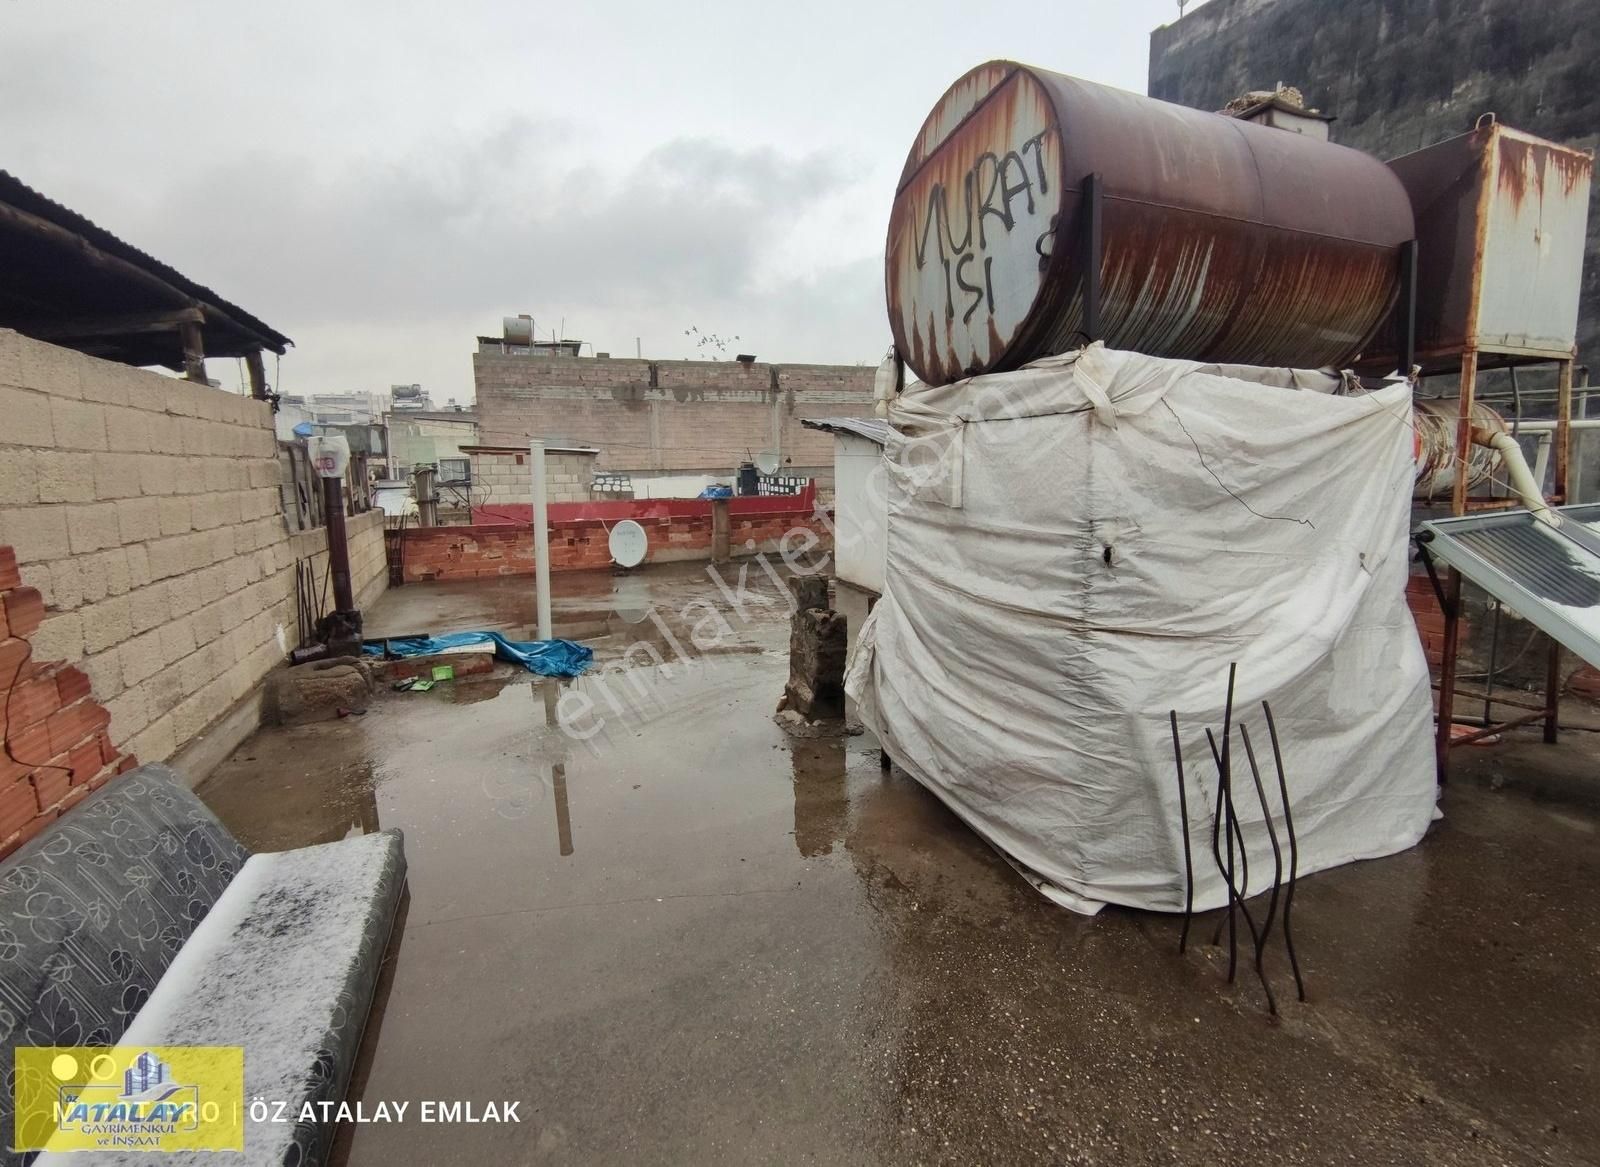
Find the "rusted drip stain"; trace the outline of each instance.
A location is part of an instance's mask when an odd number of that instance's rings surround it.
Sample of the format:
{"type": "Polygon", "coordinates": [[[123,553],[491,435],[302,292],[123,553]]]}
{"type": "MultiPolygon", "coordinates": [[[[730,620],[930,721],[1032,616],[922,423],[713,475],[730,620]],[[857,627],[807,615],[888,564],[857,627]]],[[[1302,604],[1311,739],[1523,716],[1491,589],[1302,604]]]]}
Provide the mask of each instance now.
{"type": "MultiPolygon", "coordinates": [[[[933,306],[906,302],[924,280],[927,267],[935,264],[947,292],[942,306],[945,323],[943,345],[930,323],[926,346],[914,367],[924,378],[952,379],[961,373],[989,368],[1002,359],[1011,338],[1000,337],[992,317],[992,275],[984,266],[987,236],[1009,225],[1010,205],[997,213],[996,202],[1019,176],[1030,184],[1013,198],[1032,206],[1038,192],[1060,182],[1056,173],[1059,155],[1052,124],[1054,111],[1042,89],[1023,73],[1013,71],[944,139],[936,154],[924,160],[896,198],[890,221],[887,290],[891,321],[901,333],[912,312],[933,306]],[[991,307],[989,318],[975,332],[966,326],[984,299],[991,307]],[[1025,159],[1002,145],[1025,140],[1033,144],[1025,159]],[[1020,127],[1046,126],[1042,134],[1025,134],[1020,127]],[[954,288],[959,290],[965,311],[957,311],[954,288]],[[979,351],[979,338],[989,339],[989,352],[979,351]],[[977,289],[986,295],[967,300],[977,289]],[[956,320],[962,316],[959,338],[956,320]]],[[[932,126],[944,122],[943,102],[928,121],[932,126]]],[[[946,101],[965,102],[968,85],[946,101]]]]}
{"type": "MultiPolygon", "coordinates": [[[[990,317],[987,328],[991,363],[999,359],[1005,348],[1005,343],[999,334],[992,317],[990,317]]],[[[974,375],[981,372],[981,368],[973,368],[968,375],[974,375]]]]}
{"type": "Polygon", "coordinates": [[[1552,174],[1560,181],[1563,195],[1570,196],[1592,179],[1594,160],[1591,153],[1547,143],[1522,141],[1502,132],[1498,137],[1498,188],[1507,195],[1515,209],[1520,210],[1531,184],[1541,200],[1545,193],[1546,177],[1552,174]]]}
{"type": "MultiPolygon", "coordinates": [[[[1102,277],[1103,336],[1108,344],[1166,357],[1218,351],[1239,352],[1243,363],[1286,365],[1334,363],[1361,345],[1374,325],[1375,309],[1392,294],[1393,268],[1389,257],[1357,245],[1335,251],[1325,246],[1308,247],[1293,233],[1249,231],[1221,219],[1188,231],[1159,230],[1155,221],[1139,224],[1122,218],[1149,216],[1149,207],[1108,203],[1107,228],[1115,221],[1119,246],[1106,252],[1102,277]],[[1314,342],[1283,327],[1284,318],[1317,317],[1323,325],[1314,342]]],[[[1071,346],[1082,325],[1082,293],[1076,288],[1059,308],[1059,323],[1046,342],[1058,351],[1071,346]]]]}
{"type": "Polygon", "coordinates": [[[1591,182],[1594,168],[1594,156],[1591,152],[1574,150],[1551,150],[1548,163],[1560,174],[1564,195],[1571,196],[1591,182]]]}
{"type": "Polygon", "coordinates": [[[1498,141],[1498,189],[1509,198],[1513,209],[1520,211],[1528,192],[1530,177],[1541,200],[1543,195],[1543,169],[1541,154],[1548,155],[1548,150],[1534,144],[1516,140],[1501,134],[1498,141]]]}
{"type": "Polygon", "coordinates": [[[928,157],[932,155],[959,130],[966,119],[1019,70],[1011,62],[996,62],[979,68],[965,78],[943,98],[925,123],[903,169],[897,189],[903,189],[928,157]],[[954,110],[964,108],[959,118],[952,117],[954,110]]]}
{"type": "Polygon", "coordinates": [[[917,322],[913,320],[910,357],[913,368],[924,368],[928,357],[924,349],[920,326],[917,322]]]}

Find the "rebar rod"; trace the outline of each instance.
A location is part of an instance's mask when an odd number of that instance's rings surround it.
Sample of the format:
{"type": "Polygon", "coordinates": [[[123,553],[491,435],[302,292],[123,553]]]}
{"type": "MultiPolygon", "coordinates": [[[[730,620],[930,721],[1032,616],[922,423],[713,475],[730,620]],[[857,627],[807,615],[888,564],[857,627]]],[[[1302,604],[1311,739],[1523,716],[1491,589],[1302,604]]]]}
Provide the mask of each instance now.
{"type": "Polygon", "coordinates": [[[1185,953],[1192,918],[1194,885],[1189,822],[1181,746],[1176,710],[1171,710],[1170,717],[1177,776],[1184,860],[1185,884],[1185,900],[1182,930],[1180,935],[1179,954],[1185,953]]]}
{"type": "Polygon", "coordinates": [[[1260,934],[1256,937],[1255,970],[1267,997],[1270,1014],[1277,1015],[1276,1001],[1264,971],[1264,957],[1275,916],[1282,878],[1282,857],[1270,807],[1246,725],[1241,721],[1239,728],[1266,827],[1274,858],[1274,877],[1266,915],[1260,934]]]}
{"type": "Polygon", "coordinates": [[[1283,929],[1287,951],[1296,982],[1298,999],[1304,1003],[1306,999],[1304,983],[1297,957],[1292,934],[1291,916],[1298,869],[1298,846],[1293,821],[1291,803],[1282,758],[1280,743],[1269,702],[1263,700],[1262,705],[1270,736],[1283,806],[1286,833],[1288,838],[1290,861],[1288,881],[1284,900],[1283,929]]]}
{"type": "Polygon", "coordinates": [[[1229,891],[1228,926],[1229,940],[1229,958],[1228,981],[1233,984],[1236,974],[1237,948],[1236,907],[1241,897],[1237,894],[1233,880],[1233,806],[1231,796],[1231,783],[1230,758],[1232,713],[1237,667],[1236,662],[1230,662],[1224,712],[1223,736],[1220,759],[1220,789],[1225,807],[1225,816],[1229,822],[1227,879],[1229,891]]]}
{"type": "MultiPolygon", "coordinates": [[[[1242,829],[1238,821],[1231,795],[1231,775],[1227,784],[1221,781],[1222,765],[1221,756],[1214,736],[1208,728],[1206,735],[1219,775],[1219,789],[1218,798],[1219,818],[1228,834],[1230,843],[1236,840],[1241,853],[1240,878],[1236,885],[1229,876],[1230,890],[1235,891],[1239,909],[1244,915],[1247,927],[1254,937],[1255,929],[1253,918],[1245,901],[1245,896],[1248,892],[1248,857],[1245,851],[1242,829]]],[[[1229,919],[1225,917],[1218,920],[1211,943],[1214,947],[1220,944],[1222,931],[1229,919]]],[[[1219,871],[1227,872],[1219,853],[1217,860],[1219,871]]]]}

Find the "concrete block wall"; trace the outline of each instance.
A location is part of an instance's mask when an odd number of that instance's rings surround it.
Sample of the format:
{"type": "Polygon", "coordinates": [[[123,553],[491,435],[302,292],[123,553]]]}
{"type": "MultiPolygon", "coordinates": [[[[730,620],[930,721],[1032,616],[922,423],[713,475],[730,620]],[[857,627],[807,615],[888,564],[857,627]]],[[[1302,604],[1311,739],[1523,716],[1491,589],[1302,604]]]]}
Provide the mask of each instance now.
{"type": "MultiPolygon", "coordinates": [[[[346,517],[346,526],[353,594],[358,608],[369,608],[388,587],[388,566],[384,540],[384,520],[382,511],[375,509],[364,514],[346,517]]],[[[325,528],[315,528],[288,536],[288,561],[310,560],[319,588],[327,572],[327,544],[325,528]]],[[[329,582],[326,602],[321,605],[324,614],[334,606],[329,582]]],[[[293,617],[294,586],[291,574],[288,596],[293,617]]],[[[292,642],[297,629],[289,624],[285,631],[292,642]]]]}
{"type": "Polygon", "coordinates": [[[520,446],[531,436],[600,448],[597,469],[726,475],[757,452],[777,449],[785,460],[784,471],[818,478],[827,494],[831,488],[832,437],[801,426],[802,418],[871,415],[873,366],[786,365],[510,356],[496,353],[473,357],[482,441],[520,446]]]}
{"type": "MultiPolygon", "coordinates": [[[[475,507],[492,507],[502,504],[532,506],[532,482],[527,453],[513,451],[497,452],[470,452],[472,472],[472,500],[475,507]]],[[[546,495],[549,502],[575,502],[590,500],[595,454],[546,451],[546,495]]]]}
{"type": "MultiPolygon", "coordinates": [[[[1430,579],[1424,575],[1414,575],[1407,580],[1407,600],[1430,666],[1436,672],[1442,663],[1445,617],[1430,579]]],[[[1462,632],[1463,638],[1467,631],[1464,625],[1462,632]]]]}
{"type": "MultiPolygon", "coordinates": [[[[269,405],[205,386],[108,362],[0,330],[0,544],[9,545],[46,609],[31,643],[39,659],[63,661],[82,670],[110,713],[109,738],[146,761],[167,759],[241,698],[280,660],[296,635],[294,559],[325,540],[320,530],[291,539],[280,508],[276,439],[269,405]]],[[[374,597],[385,581],[381,514],[350,520],[356,585],[374,597]]]]}

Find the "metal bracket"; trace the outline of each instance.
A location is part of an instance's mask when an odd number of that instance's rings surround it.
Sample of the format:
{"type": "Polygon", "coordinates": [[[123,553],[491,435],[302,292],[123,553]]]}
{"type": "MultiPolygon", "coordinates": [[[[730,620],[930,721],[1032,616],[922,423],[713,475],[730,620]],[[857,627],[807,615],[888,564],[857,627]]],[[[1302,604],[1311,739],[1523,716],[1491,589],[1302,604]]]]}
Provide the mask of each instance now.
{"type": "Polygon", "coordinates": [[[1410,377],[1416,365],[1417,332],[1416,319],[1418,276],[1418,243],[1414,238],[1401,246],[1401,283],[1400,302],[1397,308],[1400,326],[1400,348],[1402,359],[1399,371],[1403,376],[1410,377]]]}
{"type": "Polygon", "coordinates": [[[1426,571],[1442,612],[1449,618],[1455,618],[1457,614],[1454,604],[1449,601],[1430,554],[1425,544],[1432,538],[1432,532],[1420,532],[1415,537],[1419,558],[1426,571]]]}

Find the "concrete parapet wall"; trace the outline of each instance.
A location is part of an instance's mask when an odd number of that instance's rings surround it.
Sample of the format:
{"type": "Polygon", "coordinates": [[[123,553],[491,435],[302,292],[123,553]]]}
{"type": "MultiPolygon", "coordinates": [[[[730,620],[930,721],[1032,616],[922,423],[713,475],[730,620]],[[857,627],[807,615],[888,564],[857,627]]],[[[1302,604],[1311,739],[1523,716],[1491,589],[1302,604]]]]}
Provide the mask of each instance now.
{"type": "MultiPolygon", "coordinates": [[[[325,535],[320,529],[290,536],[281,511],[277,446],[269,404],[202,385],[101,360],[0,329],[0,544],[8,545],[44,604],[43,622],[31,641],[35,658],[81,668],[110,713],[109,739],[148,762],[167,759],[253,688],[296,640],[295,562],[307,557],[325,562],[325,535]]],[[[374,600],[388,581],[379,511],[348,520],[353,579],[358,596],[374,600]]]]}

